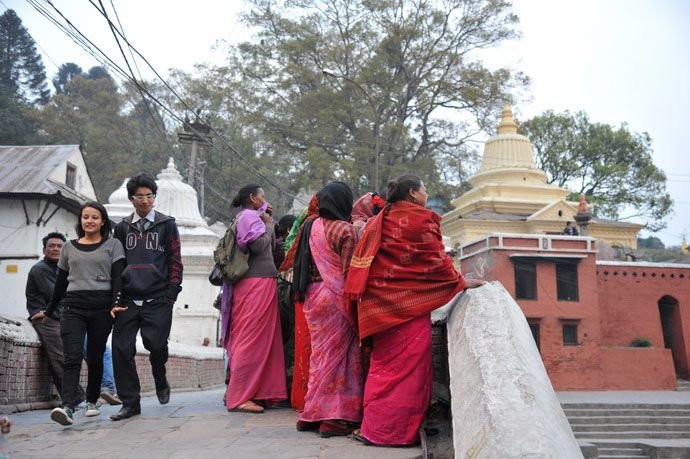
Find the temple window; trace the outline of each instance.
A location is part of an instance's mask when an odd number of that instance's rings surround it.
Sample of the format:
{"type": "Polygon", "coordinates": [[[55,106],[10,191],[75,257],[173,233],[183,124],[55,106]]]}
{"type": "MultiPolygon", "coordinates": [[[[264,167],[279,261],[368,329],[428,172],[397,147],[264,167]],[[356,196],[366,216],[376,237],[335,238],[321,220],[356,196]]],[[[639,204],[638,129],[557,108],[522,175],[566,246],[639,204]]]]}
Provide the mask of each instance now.
{"type": "Polygon", "coordinates": [[[515,279],[515,293],[516,299],[534,300],[538,298],[536,294],[537,288],[536,263],[529,261],[518,261],[514,263],[515,279]]]}
{"type": "Polygon", "coordinates": [[[563,337],[563,346],[575,346],[579,345],[578,338],[578,323],[565,323],[562,325],[563,337]]]}
{"type": "Polygon", "coordinates": [[[556,263],[557,300],[562,301],[579,301],[577,264],[571,263],[556,263]]]}
{"type": "Polygon", "coordinates": [[[528,318],[528,324],[532,335],[538,350],[540,351],[540,319],[536,319],[528,318]]]}

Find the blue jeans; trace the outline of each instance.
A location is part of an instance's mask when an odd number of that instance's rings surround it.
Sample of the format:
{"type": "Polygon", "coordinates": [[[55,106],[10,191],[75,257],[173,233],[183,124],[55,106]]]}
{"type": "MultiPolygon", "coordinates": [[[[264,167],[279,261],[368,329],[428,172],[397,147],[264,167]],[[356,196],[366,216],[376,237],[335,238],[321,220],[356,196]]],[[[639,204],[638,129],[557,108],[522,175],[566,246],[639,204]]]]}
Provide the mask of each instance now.
{"type": "MultiPolygon", "coordinates": [[[[103,357],[103,374],[102,378],[101,387],[110,391],[116,393],[116,387],[114,377],[111,348],[107,343],[103,357]]],[[[84,343],[84,356],[86,356],[86,350],[88,337],[86,337],[84,343]]]]}

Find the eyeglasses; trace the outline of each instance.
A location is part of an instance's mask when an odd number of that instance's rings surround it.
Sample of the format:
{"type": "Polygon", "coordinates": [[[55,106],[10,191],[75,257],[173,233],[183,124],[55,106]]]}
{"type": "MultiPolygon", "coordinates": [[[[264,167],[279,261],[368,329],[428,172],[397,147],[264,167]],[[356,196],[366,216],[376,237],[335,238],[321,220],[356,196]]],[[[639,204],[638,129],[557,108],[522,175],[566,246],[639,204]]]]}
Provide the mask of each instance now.
{"type": "Polygon", "coordinates": [[[150,194],[142,195],[136,195],[132,196],[132,199],[137,201],[150,200],[154,199],[157,196],[154,194],[148,193],[150,194]]]}

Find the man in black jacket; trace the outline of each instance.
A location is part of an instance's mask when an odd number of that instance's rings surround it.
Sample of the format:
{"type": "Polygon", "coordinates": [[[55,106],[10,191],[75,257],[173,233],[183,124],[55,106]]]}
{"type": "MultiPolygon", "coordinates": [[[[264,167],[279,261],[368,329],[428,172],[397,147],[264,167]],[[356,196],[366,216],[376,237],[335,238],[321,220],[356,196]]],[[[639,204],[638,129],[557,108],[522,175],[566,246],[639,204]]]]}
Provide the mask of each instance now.
{"type": "Polygon", "coordinates": [[[182,268],[179,233],[174,218],[153,210],[157,187],[154,179],[146,175],[139,175],[129,180],[126,187],[135,212],[121,221],[115,228],[114,236],[121,241],[125,249],[127,266],[123,273],[124,307],[114,308],[113,355],[118,394],[123,403],[122,409],[110,418],[116,421],[140,414],[140,385],[135,362],[137,332],[140,332],[144,346],[148,351],[158,399],[161,404],[169,403],[170,387],[167,380],[165,367],[168,357],[168,339],[171,327],[173,305],[181,289],[182,277],[182,268]]]}
{"type": "Polygon", "coordinates": [[[44,258],[33,266],[29,272],[26,287],[26,305],[30,320],[38,335],[47,357],[48,368],[56,388],[61,394],[64,360],[60,330],[60,322],[45,316],[44,312],[50,302],[57,276],[57,265],[63,245],[66,239],[62,233],[51,232],[42,239],[44,258]]]}

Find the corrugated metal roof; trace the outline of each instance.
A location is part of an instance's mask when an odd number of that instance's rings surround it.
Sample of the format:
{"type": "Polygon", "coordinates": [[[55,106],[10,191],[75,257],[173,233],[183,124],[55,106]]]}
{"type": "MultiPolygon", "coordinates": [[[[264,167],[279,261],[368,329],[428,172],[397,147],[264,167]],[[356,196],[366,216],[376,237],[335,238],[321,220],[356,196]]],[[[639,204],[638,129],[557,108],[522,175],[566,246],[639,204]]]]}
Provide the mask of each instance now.
{"type": "Polygon", "coordinates": [[[75,151],[80,149],[78,145],[52,145],[50,146],[0,146],[0,193],[35,193],[54,194],[59,190],[64,192],[64,188],[47,179],[51,173],[75,151]]]}

